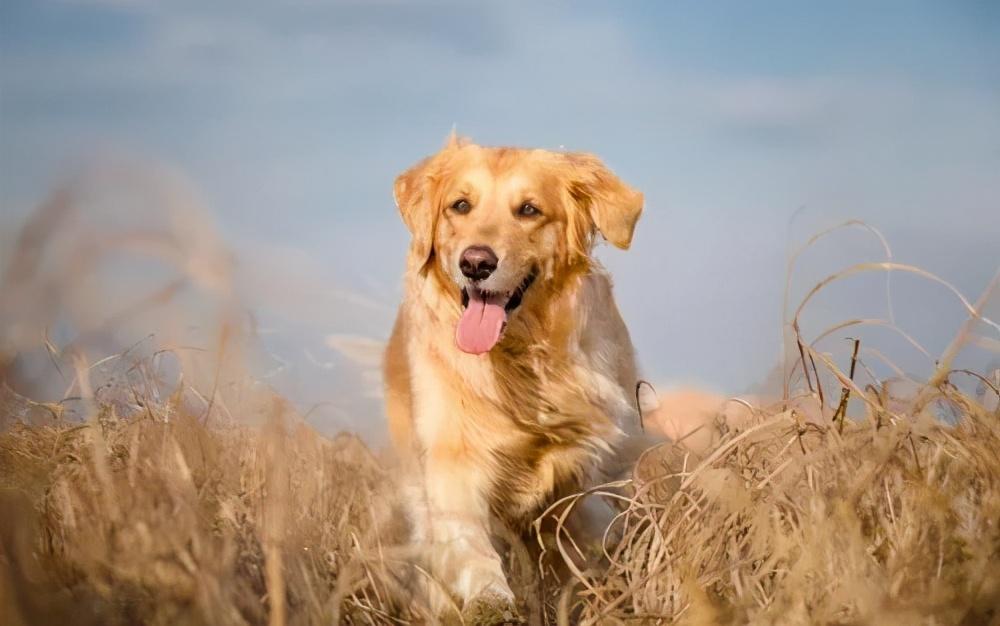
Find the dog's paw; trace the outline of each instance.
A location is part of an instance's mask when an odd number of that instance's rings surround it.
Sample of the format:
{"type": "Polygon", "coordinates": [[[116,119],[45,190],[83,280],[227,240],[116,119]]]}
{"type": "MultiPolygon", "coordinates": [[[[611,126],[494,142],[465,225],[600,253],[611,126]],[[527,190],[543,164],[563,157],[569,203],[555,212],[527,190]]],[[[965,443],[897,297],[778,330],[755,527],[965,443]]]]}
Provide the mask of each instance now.
{"type": "Polygon", "coordinates": [[[462,620],[465,625],[484,626],[518,625],[526,623],[520,614],[512,598],[495,592],[486,591],[478,595],[464,605],[462,612],[462,620]]]}

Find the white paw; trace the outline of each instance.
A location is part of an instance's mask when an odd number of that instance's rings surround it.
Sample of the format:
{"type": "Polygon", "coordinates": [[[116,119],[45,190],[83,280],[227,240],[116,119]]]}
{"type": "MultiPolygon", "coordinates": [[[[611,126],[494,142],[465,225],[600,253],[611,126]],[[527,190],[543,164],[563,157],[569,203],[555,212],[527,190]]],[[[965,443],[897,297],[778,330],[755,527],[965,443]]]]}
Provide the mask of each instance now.
{"type": "Polygon", "coordinates": [[[499,595],[489,592],[483,592],[464,605],[461,616],[465,624],[480,626],[516,625],[525,623],[523,618],[520,614],[514,601],[513,596],[499,595]]]}
{"type": "Polygon", "coordinates": [[[467,566],[460,572],[456,580],[455,589],[456,594],[467,602],[472,599],[482,596],[490,596],[512,601],[514,596],[503,574],[498,559],[496,563],[490,562],[485,567],[467,566]]]}

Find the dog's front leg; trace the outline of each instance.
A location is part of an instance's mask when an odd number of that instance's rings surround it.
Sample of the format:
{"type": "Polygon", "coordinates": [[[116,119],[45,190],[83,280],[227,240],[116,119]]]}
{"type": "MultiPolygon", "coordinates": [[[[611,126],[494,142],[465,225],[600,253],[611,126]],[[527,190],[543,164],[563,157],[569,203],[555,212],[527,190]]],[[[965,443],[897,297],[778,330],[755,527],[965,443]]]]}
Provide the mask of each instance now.
{"type": "Polygon", "coordinates": [[[436,578],[463,601],[464,613],[478,605],[490,606],[512,610],[514,597],[504,575],[500,558],[492,544],[489,531],[489,508],[487,500],[487,476],[483,469],[483,460],[470,457],[467,447],[450,437],[450,441],[437,443],[429,448],[425,457],[424,480],[426,503],[424,532],[429,543],[431,569],[436,578]]]}

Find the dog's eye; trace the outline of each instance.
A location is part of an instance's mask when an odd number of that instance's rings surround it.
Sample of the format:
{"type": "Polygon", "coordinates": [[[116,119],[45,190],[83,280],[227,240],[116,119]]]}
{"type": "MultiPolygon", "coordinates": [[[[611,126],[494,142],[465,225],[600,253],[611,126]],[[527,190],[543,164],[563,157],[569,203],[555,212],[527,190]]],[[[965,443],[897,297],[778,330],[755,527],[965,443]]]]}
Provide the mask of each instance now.
{"type": "Polygon", "coordinates": [[[536,216],[541,214],[541,211],[537,207],[530,203],[526,202],[521,205],[518,209],[517,214],[523,217],[531,217],[536,216]]]}
{"type": "Polygon", "coordinates": [[[461,214],[465,214],[469,212],[472,208],[471,204],[468,200],[464,199],[459,199],[452,204],[451,207],[455,212],[461,214]]]}

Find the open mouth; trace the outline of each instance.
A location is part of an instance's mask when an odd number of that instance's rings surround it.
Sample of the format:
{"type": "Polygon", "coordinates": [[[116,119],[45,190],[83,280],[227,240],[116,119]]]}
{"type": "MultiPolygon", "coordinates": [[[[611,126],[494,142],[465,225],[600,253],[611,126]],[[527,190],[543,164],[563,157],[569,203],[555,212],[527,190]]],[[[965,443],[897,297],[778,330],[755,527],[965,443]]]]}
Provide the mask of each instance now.
{"type": "Polygon", "coordinates": [[[533,269],[512,292],[506,293],[492,292],[478,289],[475,285],[470,285],[462,289],[462,303],[464,311],[456,329],[456,343],[462,351],[472,354],[482,354],[492,349],[499,341],[507,322],[507,316],[521,304],[524,294],[534,281],[537,274],[533,269]]]}
{"type": "MultiPolygon", "coordinates": [[[[524,294],[534,281],[536,277],[536,273],[533,269],[525,278],[522,282],[508,297],[507,303],[504,306],[504,310],[509,313],[520,306],[524,294]]],[[[480,298],[486,299],[502,297],[502,294],[477,289],[475,286],[470,287],[479,294],[480,298]]],[[[468,286],[461,289],[462,308],[468,308],[470,299],[468,286]]]]}

